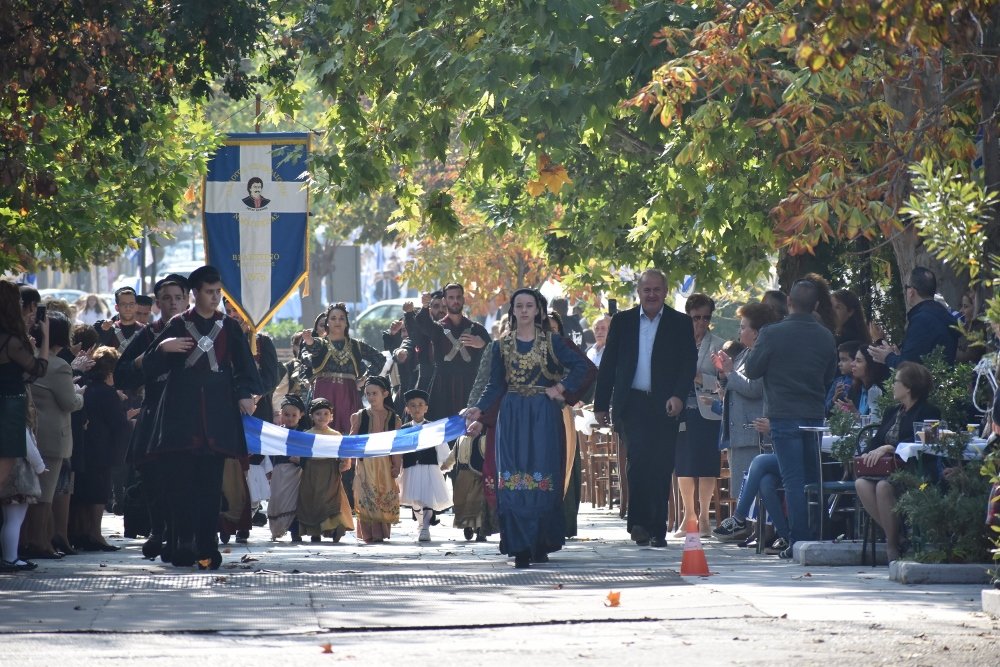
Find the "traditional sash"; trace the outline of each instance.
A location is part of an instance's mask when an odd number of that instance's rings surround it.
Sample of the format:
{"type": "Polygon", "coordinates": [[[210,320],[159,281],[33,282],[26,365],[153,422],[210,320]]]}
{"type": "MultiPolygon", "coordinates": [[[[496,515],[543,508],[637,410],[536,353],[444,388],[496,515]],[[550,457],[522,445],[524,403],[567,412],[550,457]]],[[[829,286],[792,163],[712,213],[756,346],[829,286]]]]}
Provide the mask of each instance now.
{"type": "Polygon", "coordinates": [[[451,349],[444,357],[444,361],[452,361],[456,356],[460,355],[463,361],[467,362],[471,362],[471,355],[461,342],[461,341],[455,338],[450,329],[444,329],[445,336],[452,345],[451,349]]]}
{"type": "Polygon", "coordinates": [[[123,351],[127,348],[130,343],[135,339],[142,327],[137,326],[132,335],[127,338],[124,335],[121,329],[120,325],[116,324],[113,328],[114,333],[117,339],[119,344],[118,348],[123,351]]]}
{"type": "Polygon", "coordinates": [[[192,367],[202,355],[206,356],[210,369],[214,372],[219,372],[219,364],[215,349],[215,340],[223,329],[224,320],[220,318],[215,321],[208,335],[201,335],[192,321],[186,320],[184,324],[190,336],[196,341],[196,345],[189,354],[185,362],[186,369],[192,367]]]}

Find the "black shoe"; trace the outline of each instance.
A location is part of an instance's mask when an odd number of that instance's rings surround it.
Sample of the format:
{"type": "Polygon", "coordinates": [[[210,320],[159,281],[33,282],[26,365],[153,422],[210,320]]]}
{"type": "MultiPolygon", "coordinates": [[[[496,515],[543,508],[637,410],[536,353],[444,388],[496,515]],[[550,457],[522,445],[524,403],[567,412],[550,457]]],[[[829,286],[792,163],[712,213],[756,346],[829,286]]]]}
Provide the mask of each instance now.
{"type": "Polygon", "coordinates": [[[532,562],[537,563],[548,563],[550,559],[547,553],[542,552],[538,552],[532,556],[532,562]]]}
{"type": "Polygon", "coordinates": [[[237,536],[235,539],[235,543],[238,544],[247,544],[248,542],[248,537],[241,536],[237,536]]]}
{"type": "Polygon", "coordinates": [[[291,538],[291,542],[294,543],[300,543],[303,541],[301,536],[299,535],[292,535],[291,538]]]}
{"type": "Polygon", "coordinates": [[[471,541],[475,534],[475,530],[469,527],[465,527],[463,531],[464,537],[466,541],[471,541]]]}
{"type": "Polygon", "coordinates": [[[219,538],[221,544],[227,544],[230,542],[232,535],[227,533],[220,533],[219,538]]]}
{"type": "Polygon", "coordinates": [[[60,539],[52,540],[52,547],[56,552],[60,552],[67,556],[78,555],[78,552],[72,548],[69,544],[60,539]]]}
{"type": "Polygon", "coordinates": [[[740,541],[751,535],[752,528],[747,520],[740,520],[735,517],[729,517],[724,520],[712,531],[714,536],[721,541],[740,541]]]}
{"type": "Polygon", "coordinates": [[[23,559],[19,559],[12,562],[6,561],[0,561],[0,572],[12,572],[29,571],[37,569],[38,565],[34,563],[23,559]]]}
{"type": "Polygon", "coordinates": [[[657,548],[663,548],[667,547],[667,542],[665,537],[655,537],[650,540],[650,546],[657,548]]]}
{"type": "Polygon", "coordinates": [[[190,567],[194,565],[196,561],[196,549],[194,540],[188,541],[179,541],[173,550],[172,557],[172,564],[177,567],[190,567]]]}
{"type": "Polygon", "coordinates": [[[752,534],[746,538],[746,539],[739,543],[739,546],[743,548],[757,548],[757,539],[755,534],[752,534]]]}
{"type": "Polygon", "coordinates": [[[778,553],[779,559],[793,559],[793,548],[791,544],[788,547],[778,553]]]}
{"type": "Polygon", "coordinates": [[[522,552],[515,555],[515,563],[514,565],[516,569],[526,569],[530,567],[530,554],[527,552],[522,552]]]}
{"type": "Polygon", "coordinates": [[[310,537],[310,541],[313,543],[318,543],[322,541],[322,537],[318,535],[317,535],[310,537]]]}
{"type": "Polygon", "coordinates": [[[158,535],[151,535],[143,544],[142,549],[143,557],[150,560],[154,560],[161,554],[163,547],[162,537],[158,535]]]}
{"type": "Polygon", "coordinates": [[[252,525],[259,527],[263,527],[267,525],[268,517],[263,511],[257,510],[251,518],[252,525]]]}
{"type": "Polygon", "coordinates": [[[483,543],[487,542],[487,537],[485,533],[480,529],[476,529],[475,534],[475,542],[479,543],[483,543]]]}
{"type": "Polygon", "coordinates": [[[630,537],[639,546],[647,546],[650,542],[650,536],[648,532],[644,527],[636,525],[630,531],[630,537]]]}

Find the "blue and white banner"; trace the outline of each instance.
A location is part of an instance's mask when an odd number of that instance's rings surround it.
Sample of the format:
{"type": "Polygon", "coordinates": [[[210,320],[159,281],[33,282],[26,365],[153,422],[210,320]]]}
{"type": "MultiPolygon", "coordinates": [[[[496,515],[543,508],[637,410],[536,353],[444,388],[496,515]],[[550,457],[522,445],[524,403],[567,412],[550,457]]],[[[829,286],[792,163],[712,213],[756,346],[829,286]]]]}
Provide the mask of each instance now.
{"type": "Polygon", "coordinates": [[[435,421],[387,432],[363,435],[331,436],[295,431],[245,415],[243,421],[248,452],[252,454],[325,458],[367,458],[407,453],[432,448],[460,437],[466,432],[465,418],[458,415],[435,421]]]}
{"type": "Polygon", "coordinates": [[[308,191],[306,186],[309,137],[307,133],[247,133],[230,135],[210,160],[204,185],[203,218],[206,261],[220,270],[226,294],[255,331],[259,331],[292,293],[308,278],[308,191]]]}

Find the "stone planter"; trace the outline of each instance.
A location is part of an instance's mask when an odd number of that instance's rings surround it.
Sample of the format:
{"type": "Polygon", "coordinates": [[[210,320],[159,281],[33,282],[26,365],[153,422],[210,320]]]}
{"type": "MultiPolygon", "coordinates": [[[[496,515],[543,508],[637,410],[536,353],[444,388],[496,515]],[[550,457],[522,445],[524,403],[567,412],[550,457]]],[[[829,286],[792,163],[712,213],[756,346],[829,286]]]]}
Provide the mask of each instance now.
{"type": "Polygon", "coordinates": [[[899,560],[890,564],[889,569],[890,580],[903,584],[989,584],[992,578],[990,572],[991,564],[930,564],[899,560]]]}
{"type": "Polygon", "coordinates": [[[982,607],[984,612],[995,618],[1000,619],[1000,589],[993,588],[982,591],[982,607]]]}
{"type": "MultiPolygon", "coordinates": [[[[793,550],[793,554],[795,561],[804,566],[859,566],[863,564],[862,542],[858,541],[830,542],[809,541],[795,543],[793,550]]],[[[875,550],[876,564],[883,565],[887,564],[885,543],[876,543],[875,550]]],[[[870,565],[871,546],[867,545],[867,555],[870,561],[865,564],[870,565]]]]}

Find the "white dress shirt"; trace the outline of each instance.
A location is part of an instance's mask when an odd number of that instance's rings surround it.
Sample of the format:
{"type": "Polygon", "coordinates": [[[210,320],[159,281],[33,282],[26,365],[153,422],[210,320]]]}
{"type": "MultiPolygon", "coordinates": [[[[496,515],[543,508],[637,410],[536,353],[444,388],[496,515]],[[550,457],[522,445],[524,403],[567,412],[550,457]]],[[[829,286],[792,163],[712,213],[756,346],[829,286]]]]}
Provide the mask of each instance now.
{"type": "Polygon", "coordinates": [[[645,311],[640,307],[638,350],[637,364],[632,385],[632,389],[649,392],[652,388],[651,381],[651,356],[656,335],[663,313],[663,308],[651,319],[647,317],[645,311]]]}
{"type": "Polygon", "coordinates": [[[599,367],[602,359],[605,346],[600,346],[600,349],[596,344],[587,349],[586,356],[591,360],[594,365],[599,367]]]}

